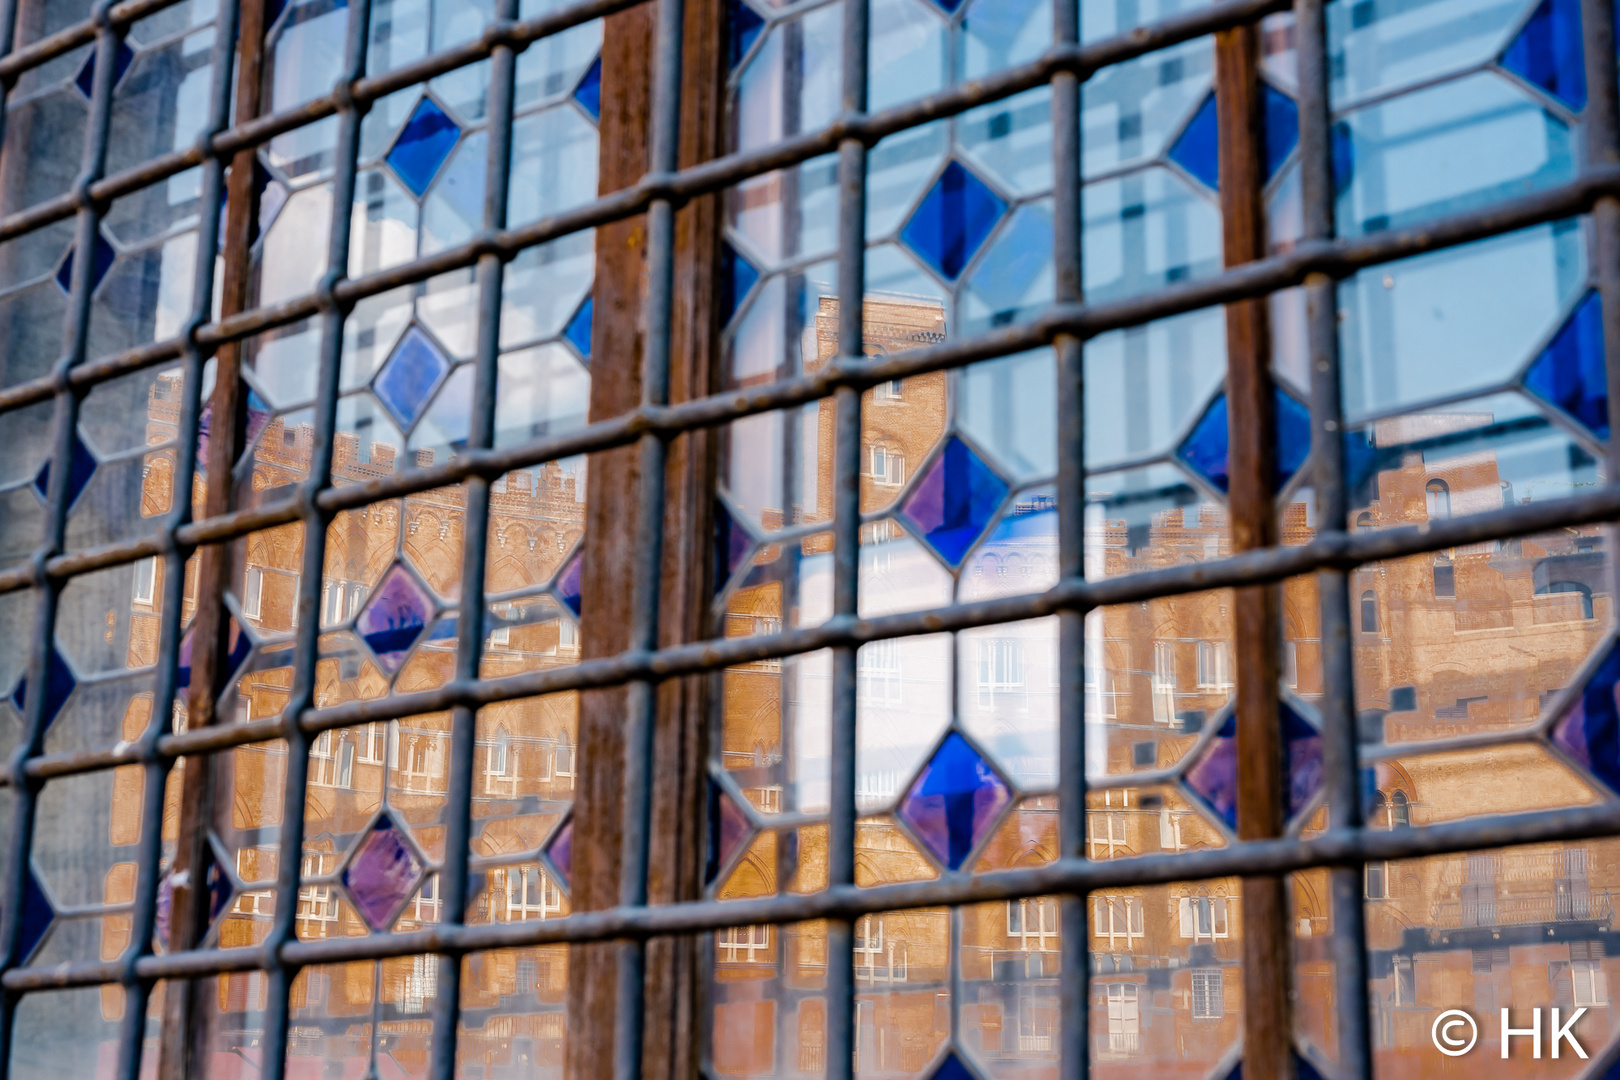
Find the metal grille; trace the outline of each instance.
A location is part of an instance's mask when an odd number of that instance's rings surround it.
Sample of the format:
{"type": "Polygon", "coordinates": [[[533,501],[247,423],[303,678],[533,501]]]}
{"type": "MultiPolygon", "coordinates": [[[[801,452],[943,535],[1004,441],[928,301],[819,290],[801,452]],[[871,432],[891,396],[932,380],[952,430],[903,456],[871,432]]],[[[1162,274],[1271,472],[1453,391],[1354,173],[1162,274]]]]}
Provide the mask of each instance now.
{"type": "MultiPolygon", "coordinates": [[[[32,589],[37,600],[21,746],[4,777],[16,806],[0,922],[0,1062],[9,1062],[17,1002],[29,991],[116,983],[128,994],[117,1075],[139,1075],[147,1001],[155,980],[262,969],[268,978],[262,1075],[284,1075],[291,978],[305,965],[427,953],[441,955],[432,1075],[454,1074],[461,955],[491,948],[619,940],[616,1076],[640,1076],[644,943],[648,937],[813,919],[829,920],[827,1064],[833,1077],[852,1072],[853,920],[863,913],[1060,893],[1065,976],[1062,1051],[1067,1075],[1082,1075],[1088,1058],[1085,893],[1101,887],[1334,866],[1347,891],[1336,950],[1341,1064],[1348,1075],[1371,1075],[1359,897],[1363,862],[1620,832],[1620,804],[1473,820],[1418,830],[1368,832],[1360,822],[1346,571],[1369,562],[1620,517],[1620,483],[1561,500],[1378,533],[1345,533],[1334,283],[1364,268],[1589,211],[1595,216],[1609,386],[1620,386],[1620,126],[1610,0],[1582,0],[1589,100],[1585,170],[1576,182],[1413,229],[1335,241],[1323,0],[1231,0],[1082,47],[1077,0],[1054,3],[1054,46],[1037,61],[879,114],[866,112],[868,2],[844,0],[842,116],[829,127],[677,172],[682,2],[659,0],[650,172],[638,185],[520,229],[505,229],[516,54],[542,38],[631,6],[637,0],[593,0],[521,23],[510,0],[478,41],[374,78],[364,75],[369,2],[351,2],[345,77],[330,94],[289,112],[229,127],[237,6],[221,5],[207,131],[197,145],[117,175],[105,175],[114,74],[126,29],[166,0],[98,4],[94,19],[14,51],[15,0],[0,6],[0,84],[92,41],[96,58],[81,176],[70,193],[0,220],[0,242],[74,217],[77,252],[90,252],[109,200],[200,165],[204,176],[194,308],[177,338],[98,360],[86,357],[94,259],[76,260],[62,358],[50,376],[0,391],[0,412],[50,400],[55,408],[45,536],[32,561],[0,572],[0,593],[32,589]],[[876,360],[863,358],[863,304],[839,305],[839,359],[811,375],[671,406],[667,403],[676,208],[688,199],[836,150],[839,199],[839,296],[863,297],[866,152],[879,138],[1044,84],[1052,86],[1057,303],[1030,324],[876,360]],[[1264,585],[1314,571],[1321,585],[1326,690],[1323,708],[1330,829],[1316,840],[1258,839],[1220,850],[1098,863],[1085,859],[1084,615],[1091,608],[1221,587],[1264,585]],[[1089,582],[1082,577],[1083,342],[1101,332],[1302,285],[1308,290],[1319,535],[1303,547],[1264,546],[1222,560],[1089,582]],[[304,942],[294,934],[300,859],[281,859],[272,929],[261,948],[153,954],[164,780],[176,759],[279,738],[289,746],[282,851],[300,851],[310,742],[320,731],[440,710],[453,711],[441,926],[426,932],[304,942]],[[1097,69],[1293,8],[1297,22],[1306,238],[1290,252],[1124,302],[1086,305],[1080,291],[1079,85],[1097,69]],[[869,641],[1051,616],[1061,616],[1061,858],[1047,867],[858,890],[854,887],[856,648],[869,641]],[[1055,347],[1059,373],[1060,584],[1044,594],[866,620],[857,617],[861,392],[880,383],[1045,346],[1055,347]],[[353,204],[361,117],[384,95],[490,57],[490,175],[482,232],[472,243],[374,275],[347,279],[350,215],[333,214],[327,275],[310,296],[213,320],[213,270],[229,160],[275,135],[332,115],[338,122],[334,206],[353,204]],[[747,901],[647,905],[648,827],[656,688],[662,680],[827,648],[834,654],[829,888],[747,901]],[[166,566],[155,701],[173,698],[179,663],[185,561],[197,548],[291,521],[306,527],[291,699],[280,717],[173,733],[160,709],[140,739],[104,751],[44,753],[51,644],[62,590],[76,575],[157,555],[166,566]],[[319,390],[310,478],[293,501],[194,521],[183,498],[157,537],[88,550],[64,550],[77,414],[91,388],[124,374],[179,360],[185,374],[178,445],[197,445],[204,363],[223,345],[312,316],[320,321],[319,390]],[[675,435],[830,396],[837,400],[834,618],[814,630],[656,647],[666,448],[675,435]],[[533,923],[464,926],[476,709],[549,692],[629,685],[623,874],[618,907],[533,923]],[[630,649],[615,657],[488,683],[478,680],[490,484],[508,470],[636,443],[642,458],[630,649]],[[648,222],[643,402],[635,411],[514,449],[491,450],[502,269],[526,247],[644,213],[648,222]],[[435,691],[317,709],[313,700],[326,525],[341,511],[462,481],[469,491],[456,678],[435,691]],[[472,438],[455,461],[353,487],[330,487],[344,317],[358,300],[468,266],[477,268],[479,319],[472,438]],[[120,960],[35,968],[19,963],[33,825],[40,788],[55,778],[131,765],[145,770],[145,791],[130,948],[120,960]]],[[[181,452],[173,490],[190,491],[198,462],[181,452]]],[[[1620,455],[1611,449],[1608,476],[1620,475],[1620,455]]],[[[1620,394],[1608,406],[1620,430],[1620,394]]]]}

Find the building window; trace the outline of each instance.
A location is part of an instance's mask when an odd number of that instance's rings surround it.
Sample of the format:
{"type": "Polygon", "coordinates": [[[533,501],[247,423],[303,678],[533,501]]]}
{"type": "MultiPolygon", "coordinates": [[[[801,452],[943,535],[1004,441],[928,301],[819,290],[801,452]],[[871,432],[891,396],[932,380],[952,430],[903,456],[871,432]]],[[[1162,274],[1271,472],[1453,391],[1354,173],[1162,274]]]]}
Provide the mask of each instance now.
{"type": "Polygon", "coordinates": [[[388,739],[388,722],[369,722],[359,733],[360,747],[357,759],[360,763],[380,765],[384,763],[388,739]]]}
{"type": "Polygon", "coordinates": [[[1140,1034],[1139,985],[1134,983],[1110,983],[1105,986],[1108,1024],[1108,1047],[1110,1054],[1121,1056],[1138,1054],[1142,1051],[1140,1034]]]}
{"type": "Polygon", "coordinates": [[[1441,479],[1432,479],[1425,485],[1425,506],[1429,520],[1440,520],[1451,517],[1450,494],[1448,484],[1441,479]]]}
{"type": "Polygon", "coordinates": [[[1606,975],[1603,968],[1604,948],[1602,941],[1581,941],[1569,943],[1572,1004],[1578,1007],[1595,1007],[1608,1005],[1606,975]]]}
{"type": "Polygon", "coordinates": [[[1151,678],[1153,717],[1155,723],[1166,725],[1177,725],[1175,709],[1176,675],[1175,644],[1169,641],[1154,641],[1153,646],[1153,668],[1151,678]]]}
{"type": "Polygon", "coordinates": [[[1026,951],[1051,951],[1055,949],[1058,938],[1058,901],[1052,898],[1035,898],[1009,901],[1007,907],[1007,931],[1009,940],[1013,947],[1026,951]]]}
{"type": "Polygon", "coordinates": [[[1433,578],[1434,594],[1436,598],[1455,598],[1456,594],[1454,565],[1450,559],[1443,555],[1437,558],[1433,567],[1433,578]]]}
{"type": "Polygon", "coordinates": [[[718,958],[721,963],[733,963],[753,964],[770,961],[771,927],[766,924],[724,928],[716,934],[718,958]]]}
{"type": "Polygon", "coordinates": [[[861,647],[858,654],[858,693],[862,700],[875,704],[897,705],[901,703],[903,682],[899,639],[884,639],[871,642],[861,647]]]}
{"type": "Polygon", "coordinates": [[[346,789],[353,787],[353,768],[355,760],[355,745],[344,732],[324,731],[317,736],[311,750],[310,773],[309,783],[319,786],[346,789]]]}
{"type": "Polygon", "coordinates": [[[249,567],[246,574],[244,593],[242,600],[242,611],[244,616],[250,619],[262,619],[263,579],[263,571],[257,567],[249,567]]]}
{"type": "Polygon", "coordinates": [[[1361,632],[1366,633],[1377,633],[1379,629],[1377,597],[1373,591],[1367,590],[1362,593],[1360,600],[1360,614],[1361,632]]]}
{"type": "Polygon", "coordinates": [[[1107,942],[1108,951],[1117,951],[1122,945],[1126,951],[1130,951],[1133,943],[1142,939],[1145,934],[1145,918],[1140,898],[1132,896],[1109,896],[1095,895],[1093,899],[1093,936],[1107,942]]]}
{"type": "Polygon", "coordinates": [[[906,982],[908,978],[908,951],[905,945],[886,940],[883,918],[864,916],[857,922],[853,950],[856,982],[887,983],[906,982]]]}
{"type": "Polygon", "coordinates": [[[158,576],[158,558],[154,556],[135,563],[133,597],[134,604],[151,605],[155,602],[158,576]]]}
{"type": "Polygon", "coordinates": [[[879,383],[874,389],[874,396],[877,401],[893,401],[900,400],[902,395],[903,380],[894,379],[879,383]]]}
{"type": "Polygon", "coordinates": [[[879,445],[873,445],[870,451],[870,474],[876,484],[888,486],[902,486],[905,481],[905,458],[899,451],[879,445]]]}
{"type": "Polygon", "coordinates": [[[1407,795],[1402,791],[1398,789],[1391,793],[1389,815],[1391,828],[1407,827],[1410,823],[1410,807],[1407,795]]]}
{"type": "Polygon", "coordinates": [[[1586,620],[1594,619],[1594,606],[1592,588],[1583,582],[1567,581],[1555,581],[1548,584],[1542,591],[1546,594],[1575,594],[1578,598],[1581,619],[1586,620]]]}
{"type": "Polygon", "coordinates": [[[1356,530],[1359,532],[1369,532],[1375,529],[1374,517],[1371,512],[1364,511],[1358,514],[1356,518],[1356,530]]]}
{"type": "Polygon", "coordinates": [[[978,692],[981,703],[988,703],[998,695],[1021,692],[1025,685],[1024,662],[1024,642],[1016,638],[979,638],[978,643],[978,692]]]}
{"type": "Polygon", "coordinates": [[[1386,899],[1389,895],[1388,888],[1388,864],[1380,861],[1368,862],[1365,867],[1366,885],[1366,897],[1370,900],[1386,899]]]}
{"type": "Polygon", "coordinates": [[[1179,925],[1181,937],[1196,941],[1222,939],[1230,936],[1228,921],[1228,902],[1226,898],[1199,897],[1181,897],[1178,902],[1179,925]]]}
{"type": "Polygon", "coordinates": [[[1224,992],[1223,971],[1217,968],[1194,969],[1191,973],[1191,1011],[1193,1019],[1218,1019],[1224,1017],[1224,992]]]}
{"type": "Polygon", "coordinates": [[[1222,641],[1199,641],[1197,647],[1197,674],[1199,688],[1209,690],[1229,690],[1233,684],[1229,643],[1222,641]]]}

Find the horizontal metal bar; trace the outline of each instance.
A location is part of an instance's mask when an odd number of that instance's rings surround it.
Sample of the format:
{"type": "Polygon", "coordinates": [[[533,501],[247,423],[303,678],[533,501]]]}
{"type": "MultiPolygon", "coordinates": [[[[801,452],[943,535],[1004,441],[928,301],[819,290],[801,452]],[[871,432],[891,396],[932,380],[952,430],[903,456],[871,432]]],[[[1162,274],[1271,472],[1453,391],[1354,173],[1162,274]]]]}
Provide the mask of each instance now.
{"type": "MultiPolygon", "coordinates": [[[[371,276],[341,282],[333,293],[343,304],[473,265],[482,255],[494,253],[508,259],[536,244],[643,212],[657,198],[677,203],[835,150],[842,138],[875,142],[888,135],[1035,88],[1063,70],[1089,73],[1289,6],[1282,0],[1230,0],[1088,45],[1057,47],[1028,64],[878,113],[841,118],[828,127],[754,151],[734,154],[676,173],[648,175],[642,182],[572,211],[490,237],[481,236],[460,247],[371,276]]],[[[347,90],[356,100],[369,101],[484,58],[497,44],[510,43],[517,49],[583,22],[635,5],[643,0],[592,0],[519,24],[493,24],[480,40],[378,76],[359,80],[347,90]]],[[[89,200],[103,202],[132,192],[215,157],[225,157],[284,132],[335,114],[342,87],[332,94],[224,132],[209,142],[159,158],[91,186],[89,200]]],[[[211,347],[317,314],[319,297],[309,295],[276,307],[256,309],[199,329],[198,344],[211,347]]],[[[87,386],[180,356],[182,343],[168,340],[84,365],[68,376],[73,386],[87,386]]],[[[83,200],[73,191],[0,220],[0,242],[72,215],[83,200]]],[[[59,387],[59,376],[51,375],[0,390],[0,413],[50,397],[59,387]]]]}
{"type": "MultiPolygon", "coordinates": [[[[1289,253],[1144,296],[1103,304],[1056,305],[1035,320],[970,339],[867,359],[833,361],[815,373],[748,389],[717,394],[671,406],[646,406],[568,433],[505,449],[466,452],[445,463],[360,484],[324,490],[317,497],[318,508],[333,513],[458,483],[474,475],[493,479],[513,469],[628,445],[650,431],[671,436],[825,398],[841,387],[865,389],[883,382],[964,366],[1041,347],[1062,334],[1089,336],[1297,286],[1313,273],[1343,278],[1366,268],[1565,218],[1585,211],[1600,197],[1620,193],[1620,167],[1608,167],[1565,185],[1497,205],[1409,229],[1346,240],[1302,243],[1289,253]]],[[[185,548],[219,542],[302,519],[301,489],[289,486],[287,501],[193,522],[177,531],[176,542],[185,548]]],[[[43,565],[50,577],[69,577],[160,553],[160,540],[149,538],[56,556],[43,565]]],[[[33,564],[23,564],[0,571],[0,594],[31,586],[39,573],[33,564]]],[[[371,291],[365,278],[347,283],[371,291]]],[[[309,299],[306,313],[313,314],[319,304],[309,299]]],[[[1615,516],[1607,510],[1589,521],[1615,516]]]]}
{"type": "MultiPolygon", "coordinates": [[[[1482,817],[1418,828],[1331,831],[1310,840],[1280,839],[1237,843],[1225,848],[1108,860],[1064,859],[1042,867],[972,874],[958,871],[927,881],[864,888],[848,886],[807,894],[790,894],[735,901],[702,901],[579,912],[553,920],[487,924],[358,938],[286,942],[273,958],[260,949],[201,950],[139,959],[137,977],[151,979],[259,969],[274,964],[302,966],[428,953],[463,954],[487,950],[699,933],[739,925],[788,923],[917,908],[991,902],[1045,895],[1082,894],[1104,888],[1144,886],[1255,874],[1281,874],[1309,868],[1417,858],[1525,844],[1578,840],[1620,834],[1620,804],[1605,803],[1593,806],[1482,817]]],[[[0,986],[15,992],[90,985],[118,980],[123,970],[120,962],[67,964],[7,971],[0,986]]]]}
{"type": "MultiPolygon", "coordinates": [[[[748,663],[891,638],[955,631],[1214,589],[1275,582],[1327,567],[1349,568],[1374,562],[1620,518],[1620,484],[1560,500],[1514,506],[1475,515],[1374,532],[1324,531],[1306,545],[1261,549],[1203,563],[1186,564],[1103,579],[1067,579],[1045,592],[868,619],[833,619],[815,628],[751,637],[714,639],[650,651],[632,650],[612,657],[495,680],[450,681],[435,690],[304,711],[297,722],[308,733],[447,710],[458,705],[475,707],[546,694],[619,685],[636,679],[663,680],[748,663]]],[[[149,755],[167,759],[278,739],[284,731],[280,717],[165,735],[150,752],[134,744],[36,757],[25,765],[28,778],[45,779],[143,762],[149,755]]],[[[0,770],[0,785],[11,783],[11,773],[0,770]]],[[[1424,753],[1424,744],[1415,744],[1403,753],[1424,753]]]]}

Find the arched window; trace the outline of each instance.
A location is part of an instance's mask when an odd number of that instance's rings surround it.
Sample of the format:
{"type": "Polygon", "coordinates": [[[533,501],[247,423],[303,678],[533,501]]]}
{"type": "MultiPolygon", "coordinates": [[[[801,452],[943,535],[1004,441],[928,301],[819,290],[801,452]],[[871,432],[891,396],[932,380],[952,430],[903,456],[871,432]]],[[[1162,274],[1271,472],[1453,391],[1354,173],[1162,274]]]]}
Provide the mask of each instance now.
{"type": "Polygon", "coordinates": [[[1363,633],[1375,633],[1379,630],[1378,621],[1378,607],[1376,595],[1373,591],[1367,590],[1362,593],[1360,601],[1361,629],[1363,633]]]}
{"type": "Polygon", "coordinates": [[[1389,824],[1388,805],[1383,791],[1374,791],[1367,815],[1367,824],[1373,828],[1387,828],[1389,824]]]}
{"type": "Polygon", "coordinates": [[[1442,554],[1436,558],[1433,569],[1434,595],[1438,598],[1455,598],[1455,570],[1452,561],[1446,556],[1442,554]]]}
{"type": "Polygon", "coordinates": [[[1589,620],[1594,618],[1594,610],[1591,587],[1584,583],[1571,581],[1555,581],[1548,584],[1543,592],[1551,594],[1566,593],[1579,594],[1583,619],[1589,620]]]}
{"type": "Polygon", "coordinates": [[[1358,532],[1368,532],[1374,530],[1374,520],[1371,511],[1364,511],[1356,516],[1356,528],[1358,532]]]}
{"type": "Polygon", "coordinates": [[[1391,828],[1396,828],[1409,826],[1410,822],[1409,802],[1405,793],[1397,789],[1391,794],[1389,813],[1391,828]]]}
{"type": "Polygon", "coordinates": [[[1450,516],[1449,487],[1442,479],[1432,479],[1426,484],[1425,491],[1426,510],[1430,520],[1444,519],[1450,516]]]}

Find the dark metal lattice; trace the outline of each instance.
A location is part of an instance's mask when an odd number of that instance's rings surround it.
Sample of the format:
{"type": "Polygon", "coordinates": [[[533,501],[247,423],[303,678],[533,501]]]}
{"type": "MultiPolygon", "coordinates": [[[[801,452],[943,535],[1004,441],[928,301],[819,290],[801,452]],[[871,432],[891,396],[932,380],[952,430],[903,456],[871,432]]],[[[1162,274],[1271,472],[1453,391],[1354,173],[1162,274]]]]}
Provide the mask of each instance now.
{"type": "MultiPolygon", "coordinates": [[[[1086,1071],[1088,1003],[1084,893],[1097,887],[1333,866],[1358,892],[1361,862],[1620,832],[1620,804],[1476,820],[1396,833],[1363,830],[1357,806],[1359,756],[1354,727],[1346,570],[1373,561],[1620,517],[1620,483],[1571,498],[1377,534],[1344,533],[1345,491],[1339,425],[1335,282],[1367,267],[1590,211],[1595,216],[1609,386],[1620,386],[1620,145],[1611,0],[1582,0],[1588,85],[1586,168],[1576,182],[1413,229],[1335,241],[1323,0],[1230,0],[1082,47],[1077,0],[1054,3],[1054,45],[1037,61],[880,113],[866,112],[868,2],[844,0],[842,116],[830,127],[677,171],[682,0],[659,0],[650,172],[638,185],[520,229],[505,229],[516,56],[532,43],[641,1],[592,0],[525,22],[509,0],[479,40],[374,78],[364,75],[370,2],[351,1],[344,77],[330,94],[287,112],[229,127],[237,5],[221,4],[208,128],[198,144],[117,175],[105,175],[116,56],[129,25],[173,0],[101,2],[91,20],[13,51],[16,0],[0,5],[0,85],[93,40],[97,58],[80,180],[70,193],[0,220],[0,242],[74,216],[78,251],[89,251],[110,200],[200,165],[204,175],[193,312],[177,338],[98,360],[86,357],[93,259],[76,260],[62,358],[49,376],[0,391],[0,413],[51,399],[55,409],[45,537],[31,563],[0,571],[0,593],[32,588],[37,599],[22,743],[3,779],[16,803],[0,919],[0,1064],[9,1061],[17,1001],[29,991],[117,982],[127,993],[117,1075],[139,1075],[148,995],[156,979],[262,969],[269,978],[262,1075],[284,1075],[291,979],[303,965],[424,953],[441,955],[432,1068],[440,1080],[454,1074],[461,956],[477,950],[552,942],[621,941],[615,1076],[640,1076],[644,942],[650,936],[818,918],[829,919],[829,1075],[851,1075],[852,919],[864,912],[1062,893],[1066,1075],[1086,1071]],[[686,200],[825,153],[838,153],[840,297],[864,296],[866,151],[877,139],[1048,83],[1052,88],[1057,301],[1040,319],[980,337],[877,359],[862,358],[863,304],[839,305],[839,358],[809,377],[668,405],[675,210],[686,200]],[[1260,840],[1217,851],[1097,863],[1084,859],[1083,615],[1098,606],[1221,587],[1263,584],[1315,571],[1322,583],[1327,787],[1336,821],[1321,838],[1260,840]],[[1082,577],[1082,344],[1097,333],[1301,285],[1308,290],[1319,534],[1312,543],[1089,583],[1082,577]],[[281,849],[300,850],[310,739],[322,730],[446,709],[453,711],[441,926],[425,932],[305,942],[293,934],[300,860],[281,859],[273,927],[261,948],[152,954],[165,778],[176,759],[279,738],[289,747],[281,849]],[[1080,289],[1079,85],[1099,68],[1292,8],[1297,18],[1305,237],[1291,252],[1127,301],[1087,306],[1080,289]],[[1061,615],[1061,857],[1051,866],[860,890],[854,888],[856,648],[871,640],[1049,616],[1061,615]],[[879,383],[1042,347],[1054,346],[1059,369],[1060,584],[1046,593],[863,621],[856,616],[861,391],[879,383]],[[347,279],[350,215],[333,214],[326,276],[312,296],[211,321],[225,166],[237,152],[330,115],[338,119],[334,206],[353,203],[361,117],[384,95],[490,57],[489,183],[481,235],[445,253],[357,279],[347,279]],[[647,906],[648,824],[656,687],[662,680],[829,647],[834,657],[829,887],[823,893],[647,906]],[[294,521],[306,528],[291,698],[280,717],[171,734],[161,709],[138,742],[98,751],[44,754],[46,674],[61,591],[74,576],[156,555],[166,566],[155,701],[172,699],[177,677],[185,562],[197,547],[294,521]],[[156,537],[89,550],[64,550],[77,408],[94,385],[177,359],[185,372],[178,445],[197,445],[203,366],[222,344],[317,316],[321,337],[313,462],[296,500],[194,521],[183,498],[156,537]],[[665,450],[675,435],[832,395],[837,405],[833,619],[817,629],[657,648],[665,450]],[[617,908],[535,923],[464,926],[475,712],[480,706],[549,692],[629,684],[623,878],[617,908]],[[637,443],[642,459],[631,647],[620,656],[488,683],[478,681],[490,484],[511,469],[637,443]],[[642,406],[630,413],[513,449],[492,450],[498,320],[504,266],[523,249],[645,212],[649,237],[642,406]],[[326,527],[339,511],[463,481],[469,490],[456,678],[434,691],[316,710],[313,699],[326,527]],[[444,464],[343,489],[330,486],[344,317],[358,300],[468,266],[477,268],[479,324],[472,428],[467,452],[444,464]],[[138,764],[146,780],[130,947],[119,961],[21,967],[18,952],[37,795],[51,778],[138,764]]],[[[1360,927],[1353,919],[1339,929],[1340,1062],[1348,1076],[1371,1075],[1360,927]]],[[[198,462],[181,452],[173,490],[189,492],[198,462]]],[[[1620,429],[1620,395],[1610,395],[1611,430],[1620,429]]],[[[1609,477],[1620,475],[1620,452],[1610,440],[1609,477]]]]}

